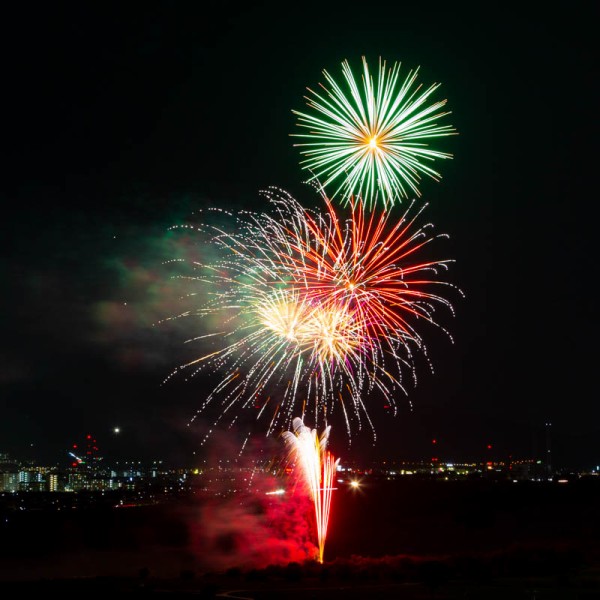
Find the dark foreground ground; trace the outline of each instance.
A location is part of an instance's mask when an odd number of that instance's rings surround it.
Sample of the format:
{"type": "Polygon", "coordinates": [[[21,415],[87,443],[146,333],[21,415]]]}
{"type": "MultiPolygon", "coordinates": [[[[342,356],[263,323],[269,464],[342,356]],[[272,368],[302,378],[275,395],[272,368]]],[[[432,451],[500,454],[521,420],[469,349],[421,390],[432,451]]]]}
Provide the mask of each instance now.
{"type": "Polygon", "coordinates": [[[312,560],[301,513],[286,513],[287,528],[270,531],[276,525],[269,512],[257,506],[240,506],[238,500],[220,499],[204,511],[205,502],[195,500],[157,506],[122,508],[105,507],[67,512],[23,511],[5,513],[0,531],[0,588],[7,597],[26,592],[74,596],[118,594],[125,597],[168,595],[267,599],[286,598],[408,599],[412,598],[553,599],[600,599],[600,486],[598,481],[578,481],[565,484],[476,481],[403,481],[371,481],[355,492],[341,485],[335,494],[323,566],[312,560]]]}

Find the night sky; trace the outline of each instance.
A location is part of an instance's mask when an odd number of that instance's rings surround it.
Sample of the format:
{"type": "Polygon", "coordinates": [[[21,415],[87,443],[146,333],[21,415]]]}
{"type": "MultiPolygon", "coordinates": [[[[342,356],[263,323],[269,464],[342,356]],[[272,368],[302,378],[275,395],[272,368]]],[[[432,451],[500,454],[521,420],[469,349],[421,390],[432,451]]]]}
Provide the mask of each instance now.
{"type": "Polygon", "coordinates": [[[305,88],[322,82],[322,68],[337,76],[344,58],[358,69],[362,54],[374,65],[379,57],[402,62],[403,72],[420,65],[420,83],[443,82],[436,99],[447,98],[451,122],[461,134],[443,142],[455,159],[438,163],[442,182],[424,181],[421,190],[436,231],[450,234],[444,253],[457,260],[448,278],[465,292],[465,299],[453,298],[457,316],[444,322],[453,334],[454,344],[434,329],[425,336],[435,374],[419,363],[419,384],[398,400],[399,413],[395,418],[374,407],[378,439],[374,448],[368,430],[347,447],[345,430],[333,430],[331,444],[340,457],[427,458],[435,437],[441,459],[481,458],[489,442],[496,458],[527,458],[544,449],[543,423],[551,421],[555,466],[597,465],[600,461],[600,411],[596,386],[596,260],[596,185],[592,186],[597,101],[592,47],[597,19],[589,3],[570,2],[559,10],[523,12],[523,4],[485,3],[466,9],[451,3],[351,3],[248,4],[200,2],[194,9],[162,3],[131,10],[76,5],[35,7],[4,13],[2,88],[4,154],[0,192],[3,225],[0,370],[0,451],[43,462],[65,461],[67,447],[89,431],[96,436],[103,452],[113,457],[186,461],[199,449],[199,432],[186,426],[207,391],[203,381],[160,383],[181,361],[194,356],[181,329],[152,326],[180,310],[164,261],[175,258],[167,229],[204,207],[268,209],[258,191],[273,184],[289,191],[306,206],[319,206],[319,199],[305,183],[290,133],[296,128],[292,109],[303,110],[305,88]]]}

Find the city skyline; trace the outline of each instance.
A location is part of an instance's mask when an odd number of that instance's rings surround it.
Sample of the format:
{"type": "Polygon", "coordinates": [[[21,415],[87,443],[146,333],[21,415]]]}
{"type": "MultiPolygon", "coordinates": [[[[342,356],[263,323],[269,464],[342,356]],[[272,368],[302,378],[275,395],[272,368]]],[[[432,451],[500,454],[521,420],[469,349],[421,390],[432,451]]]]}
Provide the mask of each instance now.
{"type": "MultiPolygon", "coordinates": [[[[190,450],[187,456],[183,453],[177,456],[167,453],[163,455],[143,453],[131,454],[131,449],[120,445],[117,440],[122,430],[116,426],[104,439],[96,440],[97,436],[91,433],[79,436],[80,443],[66,444],[61,453],[52,455],[36,454],[37,449],[34,443],[23,455],[9,453],[0,447],[0,471],[2,462],[26,465],[51,465],[62,468],[84,466],[100,461],[113,465],[127,463],[149,464],[164,463],[173,467],[193,468],[205,463],[228,462],[264,461],[266,456],[276,460],[286,456],[285,442],[282,437],[267,446],[258,445],[244,453],[230,439],[223,446],[217,441],[199,450],[190,450]]],[[[533,430],[529,451],[518,453],[497,446],[489,441],[466,452],[458,452],[442,438],[435,437],[420,444],[421,454],[411,452],[404,454],[396,452],[386,456],[361,452],[352,454],[351,448],[345,448],[345,459],[341,464],[380,464],[402,462],[436,462],[470,464],[484,464],[489,461],[505,463],[528,461],[544,465],[549,472],[557,471],[594,469],[598,462],[597,455],[591,454],[579,463],[565,461],[564,457],[556,456],[556,441],[553,437],[553,426],[547,421],[544,426],[533,430]]],[[[564,440],[559,440],[559,449],[564,440]]]]}

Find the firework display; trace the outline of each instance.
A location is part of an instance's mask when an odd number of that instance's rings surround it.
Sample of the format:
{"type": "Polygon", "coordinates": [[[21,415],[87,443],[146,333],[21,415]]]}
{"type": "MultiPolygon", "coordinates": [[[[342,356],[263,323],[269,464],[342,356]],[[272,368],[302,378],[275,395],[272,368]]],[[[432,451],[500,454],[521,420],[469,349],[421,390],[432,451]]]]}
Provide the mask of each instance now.
{"type": "Polygon", "coordinates": [[[323,562],[335,475],[339,462],[327,449],[334,412],[342,415],[349,439],[367,423],[375,442],[376,430],[369,411],[375,406],[396,415],[398,396],[407,395],[405,375],[416,384],[416,356],[423,356],[431,369],[423,331],[432,326],[451,336],[437,317],[438,307],[454,313],[447,292],[463,293],[444,277],[452,260],[438,257],[436,242],[447,235],[433,233],[433,224],[420,222],[427,205],[413,199],[396,214],[393,209],[411,194],[418,197],[422,175],[439,180],[440,174],[430,166],[435,160],[452,158],[448,153],[429,147],[430,141],[457,133],[451,125],[439,125],[446,101],[431,101],[439,83],[425,89],[416,84],[418,69],[401,78],[399,62],[388,68],[381,58],[376,82],[363,56],[362,84],[354,76],[347,61],[342,62],[343,85],[325,71],[320,93],[309,89],[308,112],[293,111],[298,120],[302,168],[310,172],[309,184],[322,196],[322,208],[306,208],[287,192],[273,186],[262,192],[270,210],[233,213],[213,206],[206,211],[218,220],[172,227],[199,233],[203,241],[193,273],[179,276],[190,286],[201,286],[185,295],[200,300],[194,307],[166,320],[197,315],[202,323],[188,341],[201,347],[200,355],[177,368],[164,381],[185,370],[189,379],[203,372],[218,380],[204,395],[192,422],[201,414],[208,427],[203,444],[221,422],[246,421],[246,437],[240,455],[251,437],[249,422],[267,420],[266,435],[279,431],[299,467],[314,507],[319,562],[323,562]],[[304,424],[305,418],[314,422],[315,430],[304,424]]]}
{"type": "Polygon", "coordinates": [[[289,445],[296,461],[300,467],[303,479],[308,489],[314,505],[319,554],[319,562],[323,563],[324,550],[330,514],[334,479],[339,461],[327,449],[331,426],[326,427],[320,437],[315,429],[311,429],[305,425],[301,418],[295,417],[293,421],[293,431],[286,431],[282,433],[285,443],[289,445]]]}
{"type": "Polygon", "coordinates": [[[331,198],[339,197],[346,204],[353,197],[361,197],[369,208],[378,201],[389,207],[412,194],[420,196],[418,187],[422,174],[438,181],[441,175],[429,165],[436,159],[450,159],[452,155],[429,147],[429,141],[457,133],[451,125],[439,125],[438,121],[450,113],[442,111],[446,100],[431,103],[430,98],[441,84],[434,84],[423,90],[421,85],[415,85],[419,69],[409,72],[403,81],[400,77],[400,63],[395,63],[388,69],[385,61],[380,60],[376,83],[363,56],[362,86],[353,73],[347,60],[342,63],[342,72],[345,85],[339,84],[326,70],[322,71],[327,84],[320,84],[321,91],[309,90],[306,99],[309,112],[293,111],[303,132],[292,135],[303,139],[298,145],[304,158],[301,162],[302,167],[311,172],[313,180],[319,180],[325,188],[331,187],[331,198]]]}
{"type": "Polygon", "coordinates": [[[345,418],[348,434],[365,419],[376,434],[364,400],[374,389],[384,394],[387,403],[395,407],[397,390],[406,391],[402,381],[405,370],[415,377],[414,351],[426,349],[419,329],[425,325],[437,326],[434,316],[436,306],[453,307],[440,291],[451,285],[438,278],[451,260],[420,260],[425,247],[441,236],[431,235],[429,224],[418,226],[417,221],[425,207],[413,212],[410,207],[398,220],[390,220],[390,212],[373,212],[366,216],[359,201],[342,216],[325,196],[326,212],[303,208],[290,194],[273,187],[264,192],[273,210],[269,213],[243,213],[238,217],[236,230],[226,234],[221,227],[204,227],[212,246],[219,250],[219,258],[207,264],[197,264],[197,280],[211,292],[208,302],[195,313],[223,324],[225,330],[201,336],[210,346],[209,352],[182,366],[196,373],[209,369],[222,373],[222,378],[200,406],[198,415],[213,402],[219,404],[217,422],[227,415],[237,415],[235,408],[255,410],[257,419],[268,414],[269,424],[267,433],[290,422],[302,402],[302,411],[312,415],[316,424],[339,407],[345,418]]]}

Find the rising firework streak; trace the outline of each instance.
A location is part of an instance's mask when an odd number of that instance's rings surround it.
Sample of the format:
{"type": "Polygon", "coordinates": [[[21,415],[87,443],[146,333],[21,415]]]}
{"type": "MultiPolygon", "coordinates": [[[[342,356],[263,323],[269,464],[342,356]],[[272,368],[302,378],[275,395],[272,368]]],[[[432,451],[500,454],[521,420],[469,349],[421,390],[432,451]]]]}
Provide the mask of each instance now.
{"type": "Polygon", "coordinates": [[[316,430],[312,430],[304,424],[301,418],[295,417],[293,421],[293,431],[287,431],[283,433],[284,441],[288,444],[297,464],[301,470],[302,477],[308,489],[315,508],[315,514],[319,553],[319,562],[323,563],[324,550],[330,514],[334,478],[339,463],[327,449],[330,431],[329,425],[319,437],[316,430]]]}

